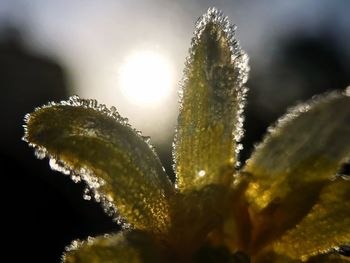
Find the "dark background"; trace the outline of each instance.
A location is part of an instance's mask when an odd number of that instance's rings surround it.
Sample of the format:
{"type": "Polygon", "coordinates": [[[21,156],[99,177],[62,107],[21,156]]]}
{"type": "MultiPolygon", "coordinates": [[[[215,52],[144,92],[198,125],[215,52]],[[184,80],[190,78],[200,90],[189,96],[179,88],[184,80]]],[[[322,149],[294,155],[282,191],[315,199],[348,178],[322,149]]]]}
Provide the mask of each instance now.
{"type": "MultiPolygon", "coordinates": [[[[1,89],[0,116],[0,151],[2,219],[1,221],[2,239],[5,244],[2,248],[2,258],[10,258],[10,262],[32,261],[37,262],[58,262],[65,246],[74,239],[101,234],[119,229],[94,201],[83,200],[82,195],[84,185],[75,184],[67,177],[50,170],[48,162],[35,159],[33,152],[21,139],[23,135],[23,116],[34,108],[47,102],[65,99],[74,92],[74,86],[69,80],[72,74],[57,55],[34,47],[28,44],[28,30],[36,30],[28,25],[15,22],[11,12],[4,12],[0,11],[0,85],[1,89]]],[[[350,84],[349,19],[344,16],[344,10],[350,11],[350,1],[330,1],[332,9],[328,13],[319,11],[319,17],[313,14],[308,23],[286,26],[285,32],[273,36],[273,45],[267,47],[266,52],[243,33],[241,41],[243,48],[245,43],[252,54],[250,62],[251,72],[248,84],[250,88],[245,127],[247,131],[244,141],[245,148],[241,155],[243,161],[248,157],[255,143],[259,142],[267,127],[283,114],[288,106],[307,99],[316,94],[335,89],[343,89],[350,84]],[[253,47],[258,47],[259,55],[253,47]],[[314,25],[310,31],[310,24],[314,25]]],[[[254,1],[219,1],[223,7],[230,7],[225,13],[230,16],[234,8],[236,16],[251,16],[250,25],[243,25],[244,30],[254,29],[266,13],[266,9],[282,8],[280,4],[276,8],[276,1],[261,1],[259,5],[254,1]],[[259,11],[255,5],[264,6],[264,10],[259,11]],[[248,10],[254,10],[253,16],[248,10]]],[[[156,147],[167,170],[171,175],[171,138],[162,143],[157,143],[156,147]]],[[[192,1],[190,16],[195,20],[205,9],[213,4],[211,1],[192,1]]],[[[314,5],[317,10],[324,10],[319,6],[326,3],[323,1],[300,1],[300,10],[308,11],[314,5]]],[[[176,8],[186,8],[186,4],[180,1],[176,8]]],[[[194,29],[184,28],[187,35],[194,29]]],[[[288,8],[284,7],[284,12],[288,13],[288,8]]],[[[330,8],[328,3],[324,9],[330,8]]],[[[266,31],[266,39],[270,35],[266,31]]],[[[275,30],[272,23],[271,31],[275,30]]],[[[183,69],[177,68],[178,73],[183,69]]],[[[298,19],[297,12],[294,19],[298,19]]]]}

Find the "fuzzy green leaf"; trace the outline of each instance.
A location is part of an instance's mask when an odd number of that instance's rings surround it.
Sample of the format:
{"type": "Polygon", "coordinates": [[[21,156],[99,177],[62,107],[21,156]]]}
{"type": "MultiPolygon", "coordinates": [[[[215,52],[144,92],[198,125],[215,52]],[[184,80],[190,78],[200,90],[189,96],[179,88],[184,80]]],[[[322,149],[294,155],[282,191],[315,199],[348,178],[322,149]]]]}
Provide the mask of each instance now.
{"type": "Polygon", "coordinates": [[[304,259],[309,257],[327,252],[333,248],[346,244],[350,241],[350,181],[339,179],[322,189],[319,199],[308,215],[293,229],[287,232],[275,245],[275,249],[278,253],[285,254],[292,258],[297,258],[304,259]]]}
{"type": "MultiPolygon", "coordinates": [[[[272,240],[277,238],[285,231],[295,226],[310,210],[317,203],[321,190],[331,183],[331,179],[348,159],[350,155],[350,97],[345,94],[337,93],[332,93],[326,96],[295,108],[282,118],[260,146],[256,149],[243,171],[251,175],[249,184],[245,194],[249,204],[254,231],[251,238],[252,249],[257,249],[272,240]]],[[[350,228],[350,222],[346,221],[344,227],[350,228]]],[[[339,196],[339,201],[345,207],[344,200],[339,196]]],[[[303,243],[301,238],[299,243],[303,243]]]]}
{"type": "Polygon", "coordinates": [[[308,183],[319,181],[328,180],[337,173],[341,166],[347,161],[350,156],[350,97],[342,94],[332,93],[327,96],[321,98],[308,104],[301,105],[292,110],[284,117],[282,117],[278,124],[265,139],[263,143],[259,145],[246,165],[244,171],[253,175],[253,180],[257,180],[251,184],[247,194],[249,201],[254,202],[255,208],[262,209],[275,200],[284,197],[308,183]]]}
{"type": "Polygon", "coordinates": [[[188,189],[199,188],[209,184],[227,184],[231,183],[234,166],[237,162],[237,154],[240,148],[237,143],[242,135],[243,111],[246,90],[243,86],[247,77],[247,58],[233,37],[234,29],[229,25],[228,21],[215,10],[210,10],[198,22],[188,63],[184,79],[182,95],[182,103],[178,122],[174,154],[178,179],[178,186],[181,191],[188,189]]]}
{"type": "Polygon", "coordinates": [[[107,205],[113,205],[117,207],[119,213],[137,228],[152,230],[158,232],[163,231],[169,226],[168,207],[168,198],[173,193],[173,189],[158,158],[148,144],[118,115],[109,111],[101,105],[97,106],[96,102],[71,98],[70,101],[37,109],[27,119],[27,132],[25,139],[32,145],[45,152],[53,160],[54,168],[58,165],[63,167],[57,169],[64,172],[68,170],[72,175],[86,181],[94,196],[103,201],[107,205]]]}

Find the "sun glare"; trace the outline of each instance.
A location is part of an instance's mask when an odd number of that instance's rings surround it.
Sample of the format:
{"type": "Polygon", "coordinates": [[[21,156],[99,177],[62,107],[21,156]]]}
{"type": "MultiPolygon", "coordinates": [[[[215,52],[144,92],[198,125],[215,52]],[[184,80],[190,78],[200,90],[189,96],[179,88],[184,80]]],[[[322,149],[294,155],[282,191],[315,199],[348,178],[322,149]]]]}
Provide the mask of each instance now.
{"type": "Polygon", "coordinates": [[[169,94],[172,86],[173,76],[170,64],[161,54],[150,51],[143,51],[131,55],[122,66],[120,73],[121,88],[124,95],[132,102],[138,104],[153,104],[159,102],[169,94]]]}

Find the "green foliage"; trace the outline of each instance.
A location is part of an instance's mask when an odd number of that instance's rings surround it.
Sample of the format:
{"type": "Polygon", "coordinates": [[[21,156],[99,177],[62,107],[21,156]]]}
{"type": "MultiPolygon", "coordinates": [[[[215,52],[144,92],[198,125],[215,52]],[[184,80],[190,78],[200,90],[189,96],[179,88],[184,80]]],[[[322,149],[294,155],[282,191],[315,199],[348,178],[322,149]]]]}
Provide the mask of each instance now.
{"type": "Polygon", "coordinates": [[[24,139],[34,147],[39,158],[49,157],[52,168],[70,175],[74,181],[85,181],[88,187],[85,198],[93,198],[101,202],[106,211],[118,218],[125,228],[122,232],[90,239],[86,241],[74,241],[64,256],[64,263],[146,263],[169,262],[196,263],[233,262],[238,263],[287,262],[349,262],[349,259],[336,253],[338,247],[350,242],[350,182],[335,175],[342,165],[350,156],[350,91],[330,93],[308,103],[298,106],[286,114],[268,134],[241,170],[237,169],[240,140],[243,134],[243,116],[248,68],[248,59],[234,37],[234,30],[225,17],[212,7],[197,23],[183,82],[180,113],[174,146],[174,155],[177,180],[177,187],[170,182],[152,146],[118,114],[114,108],[109,109],[93,100],[83,100],[76,96],[57,104],[52,103],[37,109],[26,117],[26,133],[24,139]]]}

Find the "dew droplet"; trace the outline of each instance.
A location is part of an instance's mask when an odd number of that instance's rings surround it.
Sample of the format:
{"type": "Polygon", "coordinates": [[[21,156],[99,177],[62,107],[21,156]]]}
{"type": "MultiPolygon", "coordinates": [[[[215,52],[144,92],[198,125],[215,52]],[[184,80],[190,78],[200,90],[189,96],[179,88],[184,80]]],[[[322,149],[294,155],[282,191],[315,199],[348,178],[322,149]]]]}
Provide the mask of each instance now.
{"type": "Polygon", "coordinates": [[[37,158],[41,160],[42,159],[43,159],[47,156],[47,152],[45,148],[41,147],[35,147],[34,154],[37,158]]]}
{"type": "Polygon", "coordinates": [[[89,200],[87,201],[91,200],[91,196],[88,194],[84,194],[83,197],[84,200],[89,200]]]}
{"type": "Polygon", "coordinates": [[[74,240],[70,243],[71,244],[65,247],[65,251],[68,252],[78,250],[82,243],[80,240],[74,240]]]}
{"type": "Polygon", "coordinates": [[[205,170],[201,170],[198,172],[198,176],[201,177],[205,176],[206,173],[205,170]]]}
{"type": "Polygon", "coordinates": [[[91,243],[92,245],[95,239],[94,237],[88,236],[87,241],[87,243],[91,245],[91,243]]]}
{"type": "Polygon", "coordinates": [[[51,169],[62,173],[66,175],[69,175],[71,172],[71,170],[67,167],[63,161],[59,161],[54,158],[50,158],[49,163],[51,169]]]}
{"type": "Polygon", "coordinates": [[[240,144],[240,143],[236,145],[235,152],[238,154],[242,149],[243,151],[243,144],[240,144]]]}
{"type": "Polygon", "coordinates": [[[73,173],[72,172],[71,177],[72,181],[76,183],[81,182],[81,179],[80,175],[73,173]]]}

